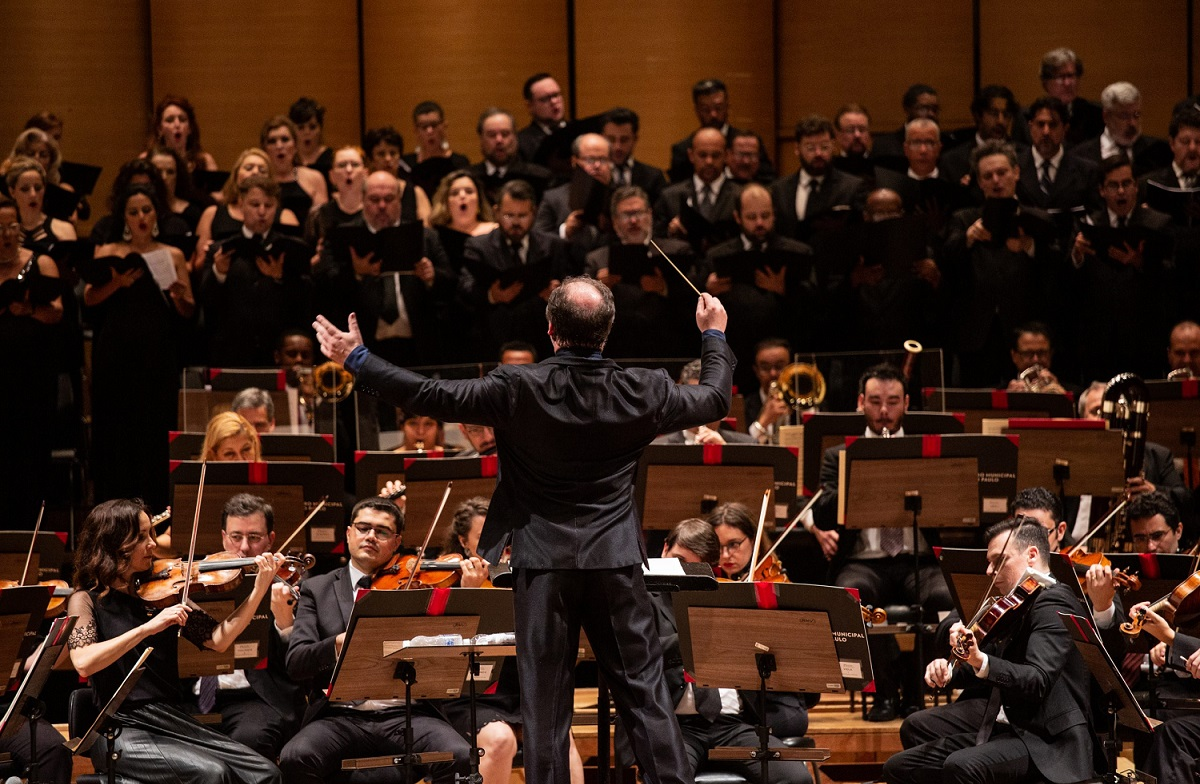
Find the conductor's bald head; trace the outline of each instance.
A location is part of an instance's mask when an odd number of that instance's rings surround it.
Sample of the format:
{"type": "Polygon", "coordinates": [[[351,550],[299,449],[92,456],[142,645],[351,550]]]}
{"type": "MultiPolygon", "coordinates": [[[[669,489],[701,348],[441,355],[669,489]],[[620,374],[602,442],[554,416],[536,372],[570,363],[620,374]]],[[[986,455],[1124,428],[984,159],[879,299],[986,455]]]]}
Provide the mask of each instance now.
{"type": "Polygon", "coordinates": [[[615,305],[611,291],[607,286],[592,278],[581,276],[566,278],[559,287],[552,291],[548,300],[546,313],[549,324],[549,335],[556,348],[570,347],[602,350],[612,326],[615,313],[615,305]]]}

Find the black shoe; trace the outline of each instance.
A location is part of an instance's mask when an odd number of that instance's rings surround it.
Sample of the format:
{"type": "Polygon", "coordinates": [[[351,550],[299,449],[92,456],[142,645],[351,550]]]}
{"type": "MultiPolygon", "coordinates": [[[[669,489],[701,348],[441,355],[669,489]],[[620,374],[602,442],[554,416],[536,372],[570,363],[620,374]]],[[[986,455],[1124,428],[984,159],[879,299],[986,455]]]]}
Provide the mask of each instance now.
{"type": "Polygon", "coordinates": [[[888,722],[896,719],[898,715],[898,699],[894,698],[884,698],[876,697],[873,705],[865,717],[865,720],[871,722],[888,722]]]}
{"type": "Polygon", "coordinates": [[[924,705],[914,704],[903,704],[900,709],[899,714],[900,718],[906,718],[924,709],[924,705]]]}

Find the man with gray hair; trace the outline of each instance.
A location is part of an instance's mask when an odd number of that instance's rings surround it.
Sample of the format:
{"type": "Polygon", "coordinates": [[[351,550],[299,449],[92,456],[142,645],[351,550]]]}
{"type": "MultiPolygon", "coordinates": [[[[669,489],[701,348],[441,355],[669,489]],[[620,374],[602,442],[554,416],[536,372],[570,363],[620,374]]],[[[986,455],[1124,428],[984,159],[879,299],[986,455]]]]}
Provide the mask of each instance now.
{"type": "MultiPolygon", "coordinates": [[[[572,181],[547,190],[537,212],[534,228],[539,231],[557,235],[571,243],[580,258],[596,247],[601,234],[596,224],[600,214],[587,215],[587,205],[573,205],[570,200],[575,187],[572,181]]],[[[613,168],[608,140],[599,134],[587,133],[579,136],[572,143],[571,166],[589,175],[596,183],[592,187],[606,191],[611,184],[613,168]]]]}
{"type": "Polygon", "coordinates": [[[1101,93],[1101,102],[1104,131],[1096,138],[1080,143],[1072,150],[1072,154],[1092,161],[1098,167],[1105,158],[1122,152],[1132,161],[1134,176],[1140,177],[1150,172],[1170,165],[1173,155],[1167,142],[1160,138],[1143,135],[1141,131],[1141,94],[1137,87],[1128,82],[1117,82],[1107,86],[1101,93]]]}
{"type": "Polygon", "coordinates": [[[240,391],[232,400],[231,409],[252,424],[260,435],[273,432],[276,426],[274,402],[268,392],[256,387],[249,387],[240,391]]]}
{"type": "MultiPolygon", "coordinates": [[[[1046,95],[1062,101],[1066,108],[1065,122],[1068,126],[1065,142],[1066,148],[1071,148],[1083,141],[1099,136],[1105,128],[1101,107],[1097,104],[1084,98],[1078,94],[1079,83],[1084,74],[1084,63],[1072,49],[1060,47],[1045,53],[1042,58],[1039,75],[1046,95]]],[[[1034,112],[1027,110],[1026,121],[1034,120],[1034,112]]]]}

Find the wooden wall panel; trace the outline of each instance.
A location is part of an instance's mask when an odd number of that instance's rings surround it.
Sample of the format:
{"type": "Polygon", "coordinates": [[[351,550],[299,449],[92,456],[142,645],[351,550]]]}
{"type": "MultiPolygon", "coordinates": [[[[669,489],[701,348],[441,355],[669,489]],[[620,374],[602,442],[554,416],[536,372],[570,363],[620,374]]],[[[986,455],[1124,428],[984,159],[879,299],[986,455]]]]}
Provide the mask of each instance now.
{"type": "Polygon", "coordinates": [[[474,161],[481,157],[475,127],[479,112],[494,104],[512,112],[520,129],[530,122],[520,90],[527,77],[542,70],[554,74],[566,92],[568,67],[566,3],[559,0],[516,0],[502,6],[478,3],[449,4],[436,0],[410,0],[401,4],[387,0],[363,0],[366,123],[369,128],[391,123],[404,135],[406,152],[414,147],[415,135],[411,118],[412,108],[423,99],[440,102],[447,116],[449,138],[454,149],[474,161]]]}
{"type": "Polygon", "coordinates": [[[908,0],[902,3],[873,0],[866,2],[825,4],[817,14],[799,0],[779,0],[779,48],[781,172],[793,172],[798,166],[791,141],[796,120],[813,112],[832,116],[843,103],[859,102],[871,112],[873,130],[888,132],[900,126],[904,119],[901,103],[903,92],[913,83],[924,82],[939,90],[942,125],[948,129],[970,124],[969,104],[972,94],[972,20],[970,3],[939,0],[908,0]]]}
{"type": "Polygon", "coordinates": [[[146,13],[146,0],[117,0],[107,3],[76,3],[65,0],[15,0],[7,4],[4,16],[12,26],[3,43],[9,78],[0,94],[0,158],[6,157],[25,120],[40,110],[49,109],[64,119],[63,151],[66,159],[105,167],[92,199],[94,219],[106,213],[106,199],[117,168],[142,148],[145,106],[149,92],[146,13]]]}
{"type": "Polygon", "coordinates": [[[1143,133],[1165,137],[1173,103],[1186,97],[1187,0],[1133,0],[1115,5],[1105,0],[1079,0],[1069,3],[1046,3],[1033,0],[981,0],[981,83],[999,83],[1009,85],[1024,106],[1043,93],[1038,71],[1042,54],[1061,45],[1073,49],[1086,65],[1080,93],[1097,102],[1104,86],[1117,81],[1132,81],[1143,94],[1143,133]]]}
{"type": "Polygon", "coordinates": [[[304,94],[314,98],[326,106],[325,139],[327,144],[357,143],[361,135],[358,107],[357,13],[355,0],[293,0],[287,3],[231,3],[224,0],[199,0],[183,3],[166,0],[151,0],[151,42],[153,57],[153,102],[168,93],[184,95],[195,105],[204,147],[215,156],[219,167],[228,168],[241,150],[258,144],[262,123],[274,114],[285,113],[293,101],[304,94]]]}
{"type": "Polygon", "coordinates": [[[729,90],[731,125],[757,130],[773,155],[775,115],[774,43],[772,25],[773,3],[768,0],[695,0],[686,4],[665,0],[576,0],[576,52],[578,111],[581,117],[623,104],[637,111],[642,119],[637,158],[664,168],[669,164],[670,145],[698,127],[691,100],[691,85],[704,78],[722,78],[729,90]]]}

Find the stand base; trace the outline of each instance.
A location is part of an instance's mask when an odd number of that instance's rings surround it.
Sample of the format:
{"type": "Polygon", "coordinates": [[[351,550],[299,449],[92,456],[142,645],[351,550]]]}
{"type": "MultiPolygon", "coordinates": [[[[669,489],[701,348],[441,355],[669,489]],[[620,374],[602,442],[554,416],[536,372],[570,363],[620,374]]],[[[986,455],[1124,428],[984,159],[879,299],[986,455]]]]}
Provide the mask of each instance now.
{"type": "MultiPolygon", "coordinates": [[[[803,748],[773,747],[767,750],[767,759],[774,761],[786,761],[823,762],[831,756],[831,750],[824,748],[803,748]]],[[[735,761],[760,761],[762,757],[762,750],[756,747],[714,747],[708,751],[708,759],[712,760],[735,761]]]]}
{"type": "Polygon", "coordinates": [[[451,762],[455,759],[453,753],[447,752],[427,752],[404,755],[390,755],[360,758],[354,758],[343,760],[341,764],[341,770],[353,770],[403,766],[407,764],[416,765],[425,765],[442,762],[451,762]]]}

